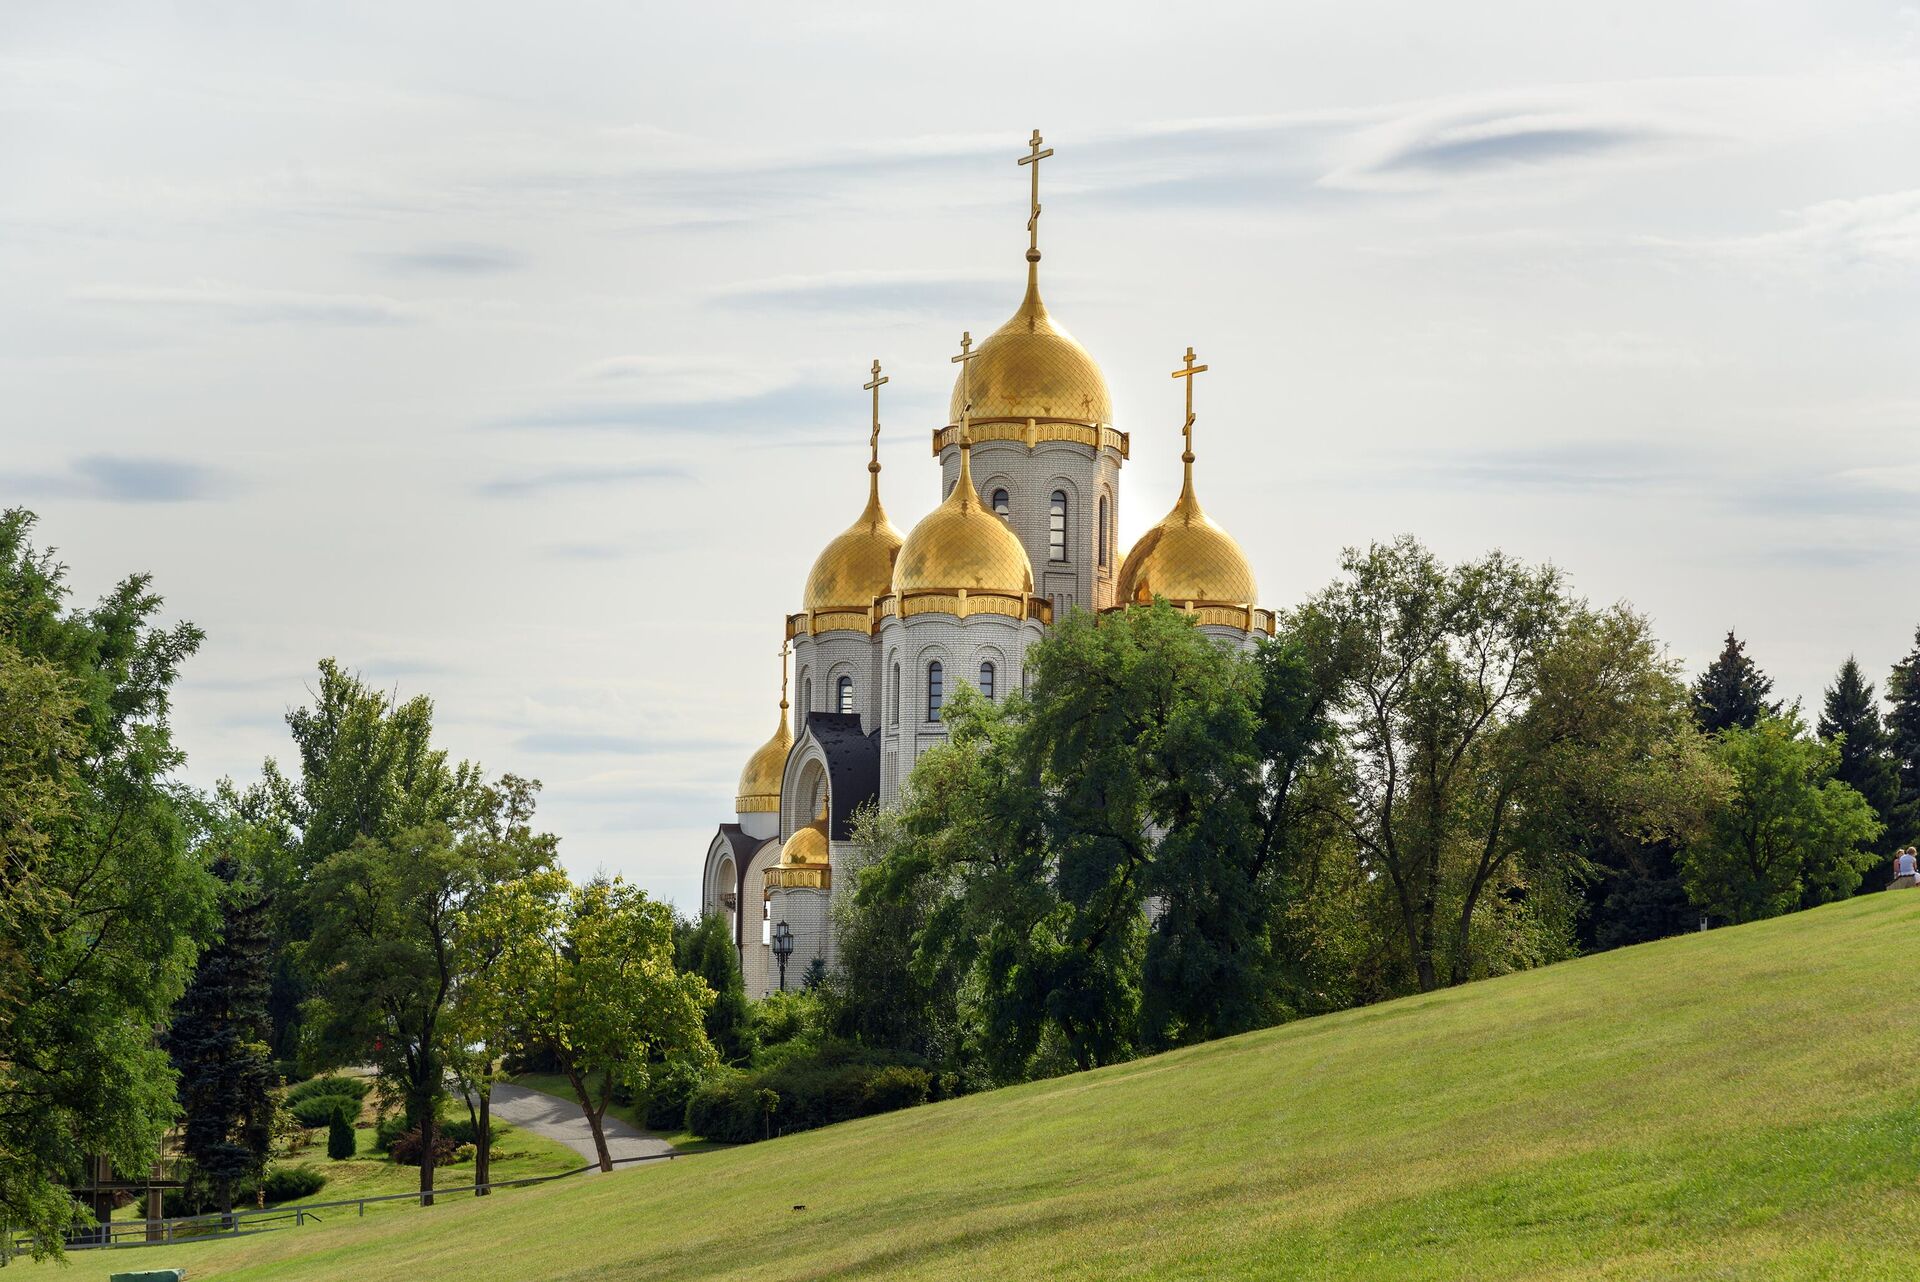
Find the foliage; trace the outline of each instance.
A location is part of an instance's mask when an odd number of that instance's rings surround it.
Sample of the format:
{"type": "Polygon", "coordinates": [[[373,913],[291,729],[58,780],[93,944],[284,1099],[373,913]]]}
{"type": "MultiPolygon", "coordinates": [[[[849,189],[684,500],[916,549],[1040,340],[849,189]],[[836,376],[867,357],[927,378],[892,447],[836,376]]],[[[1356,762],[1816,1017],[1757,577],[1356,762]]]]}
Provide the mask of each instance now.
{"type": "Polygon", "coordinates": [[[231,845],[243,832],[227,815],[215,815],[208,844],[217,850],[210,869],[223,886],[221,936],[201,955],[194,977],[175,1008],[164,1040],[179,1077],[178,1096],[184,1115],[182,1150],[191,1161],[194,1175],[211,1188],[213,1205],[222,1211],[231,1210],[234,1188],[257,1181],[271,1149],[275,1080],[268,1048],[268,902],[245,864],[235,857],[231,845]]]}
{"type": "Polygon", "coordinates": [[[1896,763],[1899,775],[1899,796],[1891,816],[1890,844],[1896,847],[1920,843],[1920,629],[1916,629],[1914,649],[1894,667],[1887,684],[1888,711],[1884,723],[1890,754],[1896,763]]]}
{"type": "Polygon", "coordinates": [[[1682,872],[1692,901],[1724,922],[1743,922],[1776,915],[1803,903],[1820,903],[1849,896],[1876,859],[1869,847],[1882,828],[1862,795],[1832,777],[1840,759],[1840,747],[1810,738],[1796,715],[1765,717],[1751,729],[1731,728],[1719,733],[1714,752],[1733,779],[1732,797],[1714,813],[1707,833],[1680,853],[1682,872]]]}
{"type": "Polygon", "coordinates": [[[1892,856],[1899,846],[1894,834],[1900,799],[1899,768],[1880,718],[1873,683],[1866,682],[1855,659],[1850,655],[1838,672],[1834,684],[1826,690],[1817,732],[1821,740],[1836,744],[1840,751],[1833,777],[1861,794],[1884,827],[1874,846],[1881,869],[1866,876],[1863,889],[1880,890],[1891,876],[1892,856]]]}
{"type": "Polygon", "coordinates": [[[328,1121],[327,1153],[331,1160],[345,1160],[353,1158],[357,1151],[357,1135],[352,1121],[345,1109],[336,1109],[328,1121]]]}
{"type": "Polygon", "coordinates": [[[686,1111],[686,1128],[699,1137],[727,1142],[748,1142],[926,1103],[933,1091],[934,1079],[925,1066],[887,1053],[840,1043],[829,1043],[810,1055],[792,1057],[767,1068],[746,1072],[724,1072],[703,1083],[690,1097],[686,1111]]]}
{"type": "Polygon", "coordinates": [[[1694,718],[1704,733],[1713,734],[1729,728],[1751,728],[1762,718],[1779,714],[1782,706],[1777,702],[1769,703],[1765,697],[1772,691],[1773,681],[1763,674],[1746,654],[1744,645],[1730,629],[1721,653],[1695,682],[1691,701],[1694,718]]]}
{"type": "Polygon", "coordinates": [[[642,1117],[647,1129],[672,1132],[684,1128],[688,1098],[706,1081],[709,1073],[690,1063],[680,1061],[662,1066],[651,1073],[645,1097],[642,1117]]]}
{"type": "Polygon", "coordinates": [[[327,1183],[327,1176],[312,1165],[276,1166],[267,1172],[261,1186],[264,1200],[270,1204],[288,1201],[317,1194],[327,1183]]]}
{"type": "Polygon", "coordinates": [[[723,1061],[734,1063],[750,1058],[754,1047],[748,1034],[749,1013],[738,952],[725,916],[716,912],[691,923],[676,923],[676,965],[681,971],[700,976],[716,996],[706,1014],[705,1025],[708,1038],[723,1061]]]}
{"type": "Polygon", "coordinates": [[[306,1100],[323,1096],[348,1098],[356,1102],[364,1099],[373,1085],[368,1079],[329,1074],[310,1078],[291,1087],[285,1092],[284,1101],[291,1106],[306,1100]]]}
{"type": "Polygon", "coordinates": [[[53,1253],[75,1206],[61,1185],[88,1154],[106,1154],[122,1170],[144,1170],[175,1114],[175,1074],[153,1034],[186,987],[201,943],[214,932],[217,883],[188,852],[194,812],[175,778],[185,759],[170,737],[170,692],[181,665],[200,645],[201,632],[190,624],[158,625],[161,602],[144,574],[125,578],[91,609],[70,609],[64,567],[29,542],[32,515],[15,509],[0,514],[0,893],[0,1171],[0,1222],[36,1239],[36,1251],[53,1253]]]}
{"type": "Polygon", "coordinates": [[[431,1166],[437,1167],[447,1162],[461,1143],[444,1131],[435,1128],[433,1142],[430,1150],[423,1139],[421,1127],[410,1127],[395,1137],[388,1151],[392,1160],[400,1165],[425,1167],[430,1164],[424,1159],[431,1153],[431,1166]]]}
{"type": "Polygon", "coordinates": [[[672,910],[616,878],[572,887],[562,878],[532,876],[511,884],[482,910],[490,928],[511,942],[499,970],[503,989],[518,994],[517,1037],[551,1054],[572,1086],[592,1132],[602,1170],[612,1169],[602,1120],[618,1086],[644,1097],[655,1063],[683,1061],[704,1068],[716,1061],[703,1024],[714,993],[698,975],[683,974],[674,965],[672,910]]]}
{"type": "Polygon", "coordinates": [[[309,1097],[289,1104],[287,1109],[304,1127],[313,1128],[329,1126],[336,1117],[344,1117],[350,1122],[358,1115],[359,1102],[348,1096],[322,1095],[309,1097]]]}

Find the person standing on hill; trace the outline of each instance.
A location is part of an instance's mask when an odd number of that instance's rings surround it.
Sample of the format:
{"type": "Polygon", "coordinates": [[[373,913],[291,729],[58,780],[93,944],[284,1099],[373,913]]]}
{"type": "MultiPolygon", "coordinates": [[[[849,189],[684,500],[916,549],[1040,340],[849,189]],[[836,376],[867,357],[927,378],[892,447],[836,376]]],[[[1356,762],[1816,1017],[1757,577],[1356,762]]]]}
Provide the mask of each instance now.
{"type": "Polygon", "coordinates": [[[1916,867],[1916,850],[1912,847],[1907,847],[1897,852],[1893,866],[1894,878],[1889,884],[1889,889],[1910,888],[1920,884],[1920,874],[1916,867]]]}

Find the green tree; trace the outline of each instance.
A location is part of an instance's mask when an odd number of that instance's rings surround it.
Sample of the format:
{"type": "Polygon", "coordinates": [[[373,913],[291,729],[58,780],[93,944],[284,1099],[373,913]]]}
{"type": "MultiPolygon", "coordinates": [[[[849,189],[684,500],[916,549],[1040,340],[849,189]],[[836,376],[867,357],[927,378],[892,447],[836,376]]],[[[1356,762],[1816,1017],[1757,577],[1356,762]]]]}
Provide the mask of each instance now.
{"type": "Polygon", "coordinates": [[[1839,746],[1839,758],[1833,777],[1861,794],[1882,824],[1882,833],[1874,848],[1884,872],[1869,871],[1862,884],[1868,890],[1881,890],[1891,875],[1891,861],[1896,847],[1894,826],[1900,798],[1899,766],[1889,747],[1888,737],[1880,719],[1873,683],[1865,682],[1856,660],[1850,655],[1825,693],[1823,711],[1816,730],[1821,739],[1839,746]]]}
{"type": "Polygon", "coordinates": [[[676,964],[681,971],[699,975],[715,993],[714,1003],[708,1010],[704,1021],[709,1040],[723,1061],[735,1064],[749,1058],[752,1048],[748,1031],[749,1011],[738,952],[725,916],[716,912],[676,928],[676,964]]]}
{"type": "Polygon", "coordinates": [[[189,624],[157,625],[161,602],[144,574],[126,578],[92,609],[70,609],[64,568],[30,543],[31,514],[0,512],[0,975],[0,1196],[0,1226],[34,1236],[38,1253],[55,1253],[76,1207],[62,1185],[91,1153],[106,1155],[122,1170],[144,1170],[176,1112],[174,1071],[152,1035],[187,985],[201,941],[214,932],[217,884],[189,852],[190,814],[176,776],[185,759],[170,737],[170,691],[182,663],[198,648],[202,634],[189,624]]]}
{"type": "Polygon", "coordinates": [[[1893,809],[1891,830],[1887,835],[1887,842],[1895,848],[1920,841],[1920,630],[1916,630],[1915,649],[1894,667],[1887,686],[1888,711],[1884,723],[1890,754],[1896,763],[1899,779],[1899,797],[1893,809]]]}
{"type": "Polygon", "coordinates": [[[1766,701],[1774,683],[1761,672],[1746,654],[1744,645],[1730,629],[1721,653],[1696,681],[1693,691],[1693,712],[1699,727],[1709,735],[1730,728],[1750,728],[1764,717],[1779,714],[1780,704],[1766,701]]]}
{"type": "Polygon", "coordinates": [[[1693,902],[1723,921],[1739,923],[1777,915],[1802,904],[1826,902],[1851,895],[1875,859],[1870,847],[1882,826],[1861,794],[1834,778],[1841,749],[1808,736],[1797,716],[1766,717],[1751,729],[1731,728],[1720,733],[1714,750],[1734,781],[1731,796],[1713,817],[1706,835],[1681,851],[1681,866],[1693,902]]]}
{"type": "Polygon", "coordinates": [[[561,891],[552,881],[524,880],[507,887],[495,901],[493,911],[519,924],[501,975],[521,1001],[518,1029],[527,1049],[547,1052],[571,1084],[592,1133],[601,1170],[613,1169],[602,1123],[618,1086],[640,1097],[647,1091],[651,1062],[682,1062],[704,1069],[717,1061],[703,1024],[714,993],[698,975],[681,973],[675,966],[672,910],[616,878],[561,891]]]}
{"type": "Polygon", "coordinates": [[[267,1042],[269,1030],[268,902],[246,863],[233,850],[246,836],[229,815],[216,816],[211,844],[217,849],[210,869],[223,885],[221,935],[201,956],[193,979],[176,1007],[164,1040],[179,1076],[178,1097],[184,1116],[182,1150],[193,1163],[193,1178],[222,1213],[232,1211],[235,1189],[259,1184],[271,1142],[276,1079],[267,1042]]]}
{"type": "Polygon", "coordinates": [[[347,1107],[343,1106],[334,1111],[329,1120],[327,1146],[328,1158],[338,1161],[352,1159],[357,1151],[357,1139],[355,1130],[347,1107]]]}

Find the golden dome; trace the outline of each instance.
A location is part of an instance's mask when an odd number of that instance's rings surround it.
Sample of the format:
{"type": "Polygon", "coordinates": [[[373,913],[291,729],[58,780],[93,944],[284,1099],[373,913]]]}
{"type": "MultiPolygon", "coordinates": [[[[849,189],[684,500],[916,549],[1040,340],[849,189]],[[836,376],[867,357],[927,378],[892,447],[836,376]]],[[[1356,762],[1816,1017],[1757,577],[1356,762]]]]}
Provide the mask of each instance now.
{"type": "Polygon", "coordinates": [[[867,505],[855,523],[829,543],[813,564],[806,585],[803,608],[810,611],[854,608],[869,610],[875,599],[888,594],[895,560],[903,539],[884,513],[878,493],[879,464],[876,456],[870,464],[870,492],[867,505]]]}
{"type": "Polygon", "coordinates": [[[827,828],[826,804],[823,799],[821,810],[814,822],[795,831],[782,847],[780,865],[788,867],[796,866],[823,865],[830,862],[827,828]]]}
{"type": "Polygon", "coordinates": [[[1195,497],[1193,483],[1193,454],[1190,447],[1183,453],[1184,477],[1182,492],[1172,511],[1138,540],[1123,562],[1116,587],[1116,601],[1121,604],[1149,604],[1157,595],[1175,604],[1204,603],[1249,606],[1257,601],[1257,587],[1251,567],[1236,540],[1204,514],[1195,497]]]}
{"type": "Polygon", "coordinates": [[[740,775],[736,798],[736,813],[764,813],[778,810],[786,760],[794,741],[789,725],[786,670],[786,646],[782,646],[782,687],[779,724],[774,735],[753,753],[740,775]]]}
{"type": "Polygon", "coordinates": [[[981,503],[970,472],[970,443],[962,438],[959,477],[945,501],[921,520],[906,538],[895,560],[892,589],[897,594],[933,591],[990,592],[1024,596],[1033,593],[1034,581],[1031,565],[1023,545],[1006,522],[981,503]]]}
{"type": "Polygon", "coordinates": [[[1037,252],[1029,254],[1029,279],[1025,297],[1016,315],[984,341],[962,380],[956,380],[950,403],[949,423],[961,422],[969,383],[972,395],[972,420],[977,423],[1004,420],[1064,420],[1082,423],[1111,424],[1111,401],[1104,375],[1089,353],[1050,318],[1037,287],[1037,252]]]}

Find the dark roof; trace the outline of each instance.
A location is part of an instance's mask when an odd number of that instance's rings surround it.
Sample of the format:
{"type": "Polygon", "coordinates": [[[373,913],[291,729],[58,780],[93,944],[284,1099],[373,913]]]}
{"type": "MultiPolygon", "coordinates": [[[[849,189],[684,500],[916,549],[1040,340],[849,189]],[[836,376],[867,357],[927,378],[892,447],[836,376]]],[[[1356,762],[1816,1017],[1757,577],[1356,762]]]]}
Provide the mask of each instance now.
{"type": "Polygon", "coordinates": [[[766,839],[753,837],[745,833],[738,823],[721,823],[719,827],[719,833],[727,838],[735,859],[737,872],[744,876],[744,864],[766,839]]]}
{"type": "Polygon", "coordinates": [[[851,819],[856,809],[878,797],[880,769],[879,731],[863,734],[858,714],[809,712],[806,719],[806,731],[820,744],[828,764],[831,810],[828,835],[831,840],[842,841],[851,839],[851,819]]]}

